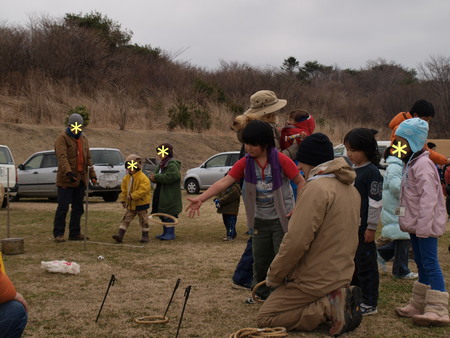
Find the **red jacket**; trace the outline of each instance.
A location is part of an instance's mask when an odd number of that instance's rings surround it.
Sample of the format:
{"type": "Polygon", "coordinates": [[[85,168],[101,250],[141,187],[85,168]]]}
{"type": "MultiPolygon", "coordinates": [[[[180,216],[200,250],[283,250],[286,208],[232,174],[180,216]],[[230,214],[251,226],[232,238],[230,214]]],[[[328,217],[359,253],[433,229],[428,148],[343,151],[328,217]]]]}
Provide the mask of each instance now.
{"type": "MultiPolygon", "coordinates": [[[[294,140],[286,139],[287,136],[291,136],[297,134],[306,134],[305,137],[310,135],[314,132],[315,126],[315,120],[310,114],[307,119],[297,123],[283,127],[281,130],[280,145],[281,150],[285,149],[292,145],[294,140]]],[[[301,138],[297,138],[296,140],[298,144],[301,142],[301,138]]]]}

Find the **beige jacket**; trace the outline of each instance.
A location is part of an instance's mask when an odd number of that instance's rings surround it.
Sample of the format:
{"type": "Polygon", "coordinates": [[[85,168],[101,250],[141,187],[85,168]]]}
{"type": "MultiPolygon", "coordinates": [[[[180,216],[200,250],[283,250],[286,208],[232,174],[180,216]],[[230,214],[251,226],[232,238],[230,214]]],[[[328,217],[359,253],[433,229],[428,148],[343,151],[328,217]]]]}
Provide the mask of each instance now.
{"type": "Polygon", "coordinates": [[[269,269],[267,278],[274,284],[280,284],[286,282],[291,282],[308,294],[321,297],[339,288],[350,284],[354,271],[354,259],[358,243],[358,232],[360,213],[360,195],[353,185],[356,175],[353,169],[347,164],[343,158],[338,158],[315,167],[310,173],[307,182],[299,195],[292,215],[288,225],[288,231],[284,237],[279,250],[269,269]]]}
{"type": "Polygon", "coordinates": [[[82,172],[77,172],[77,147],[76,140],[68,135],[65,131],[57,137],[55,141],[55,150],[58,161],[58,167],[56,185],[62,187],[75,187],[79,185],[79,179],[83,180],[85,187],[88,181],[87,173],[87,166],[90,166],[89,173],[90,180],[96,176],[92,163],[87,138],[83,135],[80,136],[82,140],[83,146],[84,167],[82,172]],[[70,178],[66,176],[68,172],[73,172],[78,178],[78,182],[71,182],[70,178]]]}

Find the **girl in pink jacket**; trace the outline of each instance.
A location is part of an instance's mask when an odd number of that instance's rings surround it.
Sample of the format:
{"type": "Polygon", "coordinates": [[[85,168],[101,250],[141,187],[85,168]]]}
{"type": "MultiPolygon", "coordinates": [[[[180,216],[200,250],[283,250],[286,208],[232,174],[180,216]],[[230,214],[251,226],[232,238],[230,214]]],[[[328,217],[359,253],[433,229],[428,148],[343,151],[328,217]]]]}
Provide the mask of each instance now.
{"type": "Polygon", "coordinates": [[[393,145],[392,155],[401,158],[405,164],[401,188],[400,203],[397,211],[401,230],[410,233],[412,247],[419,274],[419,280],[413,284],[413,294],[408,305],[396,309],[396,313],[402,317],[412,317],[414,324],[421,326],[429,326],[433,325],[444,326],[450,324],[448,312],[448,303],[449,295],[446,291],[444,277],[438,261],[438,239],[445,231],[447,218],[443,195],[438,172],[435,165],[429,158],[429,152],[423,149],[428,135],[428,123],[420,118],[411,118],[401,123],[395,133],[395,139],[393,145]]]}

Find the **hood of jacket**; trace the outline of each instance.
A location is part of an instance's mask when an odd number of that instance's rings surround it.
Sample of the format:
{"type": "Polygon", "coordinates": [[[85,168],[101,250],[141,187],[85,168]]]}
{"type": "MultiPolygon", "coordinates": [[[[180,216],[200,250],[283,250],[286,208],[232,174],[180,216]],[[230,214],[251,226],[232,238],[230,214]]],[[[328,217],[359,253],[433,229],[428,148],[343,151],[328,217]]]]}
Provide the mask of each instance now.
{"type": "Polygon", "coordinates": [[[354,169],[349,165],[343,157],[339,157],[327,162],[325,162],[313,168],[309,174],[306,180],[314,179],[315,176],[329,175],[333,175],[341,182],[348,185],[352,185],[354,183],[356,176],[354,169]]]}
{"type": "MultiPolygon", "coordinates": [[[[131,154],[125,159],[125,163],[133,161],[134,162],[135,162],[138,168],[141,169],[142,165],[142,158],[139,156],[135,154],[131,154]]],[[[126,169],[128,169],[127,167],[126,169]]]]}

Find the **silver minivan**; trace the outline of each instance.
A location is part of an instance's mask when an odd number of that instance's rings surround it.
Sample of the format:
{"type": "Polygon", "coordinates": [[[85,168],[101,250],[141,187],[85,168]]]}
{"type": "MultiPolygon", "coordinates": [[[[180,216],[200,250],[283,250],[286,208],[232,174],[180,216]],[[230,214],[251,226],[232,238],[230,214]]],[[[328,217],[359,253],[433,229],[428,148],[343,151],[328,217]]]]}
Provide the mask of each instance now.
{"type": "MultiPolygon", "coordinates": [[[[18,165],[18,186],[17,193],[14,199],[16,201],[23,197],[45,197],[54,200],[57,196],[56,179],[57,167],[58,165],[56,155],[54,150],[40,151],[32,155],[22,164],[18,165]]],[[[126,173],[123,157],[120,150],[112,148],[90,148],[91,156],[98,181],[98,186],[93,186],[89,183],[89,196],[101,196],[107,202],[112,202],[116,201],[120,192],[122,180],[126,173]]]]}
{"type": "Polygon", "coordinates": [[[7,201],[6,197],[6,192],[8,189],[10,193],[16,191],[16,169],[13,157],[11,152],[8,146],[4,145],[0,145],[0,183],[4,190],[0,194],[1,199],[0,200],[0,207],[2,208],[6,207],[7,201]]]}

